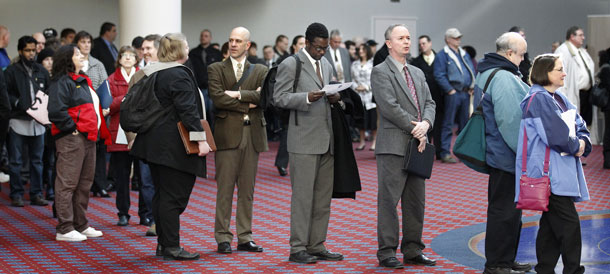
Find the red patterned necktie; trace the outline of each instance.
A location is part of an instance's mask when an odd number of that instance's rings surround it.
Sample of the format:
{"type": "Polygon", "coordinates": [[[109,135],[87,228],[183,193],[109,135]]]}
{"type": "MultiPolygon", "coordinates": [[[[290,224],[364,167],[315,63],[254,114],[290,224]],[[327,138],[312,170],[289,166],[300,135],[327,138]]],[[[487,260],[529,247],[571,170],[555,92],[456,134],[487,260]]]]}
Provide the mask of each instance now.
{"type": "Polygon", "coordinates": [[[418,121],[421,121],[421,113],[415,87],[413,80],[410,75],[406,66],[404,67],[404,71],[408,87],[409,91],[410,89],[411,94],[416,106],[418,113],[418,121]]]}

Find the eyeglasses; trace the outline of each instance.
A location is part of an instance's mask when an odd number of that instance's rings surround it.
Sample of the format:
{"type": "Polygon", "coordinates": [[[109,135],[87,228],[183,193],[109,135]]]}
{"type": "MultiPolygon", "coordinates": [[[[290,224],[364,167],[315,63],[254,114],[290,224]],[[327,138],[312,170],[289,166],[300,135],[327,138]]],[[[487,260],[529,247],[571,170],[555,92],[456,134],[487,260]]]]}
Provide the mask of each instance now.
{"type": "Polygon", "coordinates": [[[121,58],[126,57],[134,58],[136,55],[131,53],[123,53],[121,56],[121,58]]]}
{"type": "Polygon", "coordinates": [[[324,52],[328,50],[329,46],[324,47],[315,45],[314,44],[310,44],[314,47],[314,50],[318,52],[324,51],[324,52]]]}

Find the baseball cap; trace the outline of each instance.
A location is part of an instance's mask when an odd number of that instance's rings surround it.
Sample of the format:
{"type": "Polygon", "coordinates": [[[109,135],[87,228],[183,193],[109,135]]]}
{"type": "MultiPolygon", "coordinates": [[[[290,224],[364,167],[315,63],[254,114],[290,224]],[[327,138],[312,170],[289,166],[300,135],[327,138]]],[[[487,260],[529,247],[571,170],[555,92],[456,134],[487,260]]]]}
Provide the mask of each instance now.
{"type": "Polygon", "coordinates": [[[462,35],[460,31],[456,28],[450,28],[446,30],[445,37],[455,38],[459,38],[463,36],[462,35]]]}

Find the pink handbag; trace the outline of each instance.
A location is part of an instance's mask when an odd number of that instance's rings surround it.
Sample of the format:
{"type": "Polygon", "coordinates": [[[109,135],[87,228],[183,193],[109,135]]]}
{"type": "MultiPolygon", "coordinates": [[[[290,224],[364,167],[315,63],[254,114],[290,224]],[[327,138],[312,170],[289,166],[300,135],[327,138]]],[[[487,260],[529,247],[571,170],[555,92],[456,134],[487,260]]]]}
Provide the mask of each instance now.
{"type": "MultiPolygon", "coordinates": [[[[522,174],[520,178],[520,189],[519,198],[516,207],[518,209],[523,209],[547,212],[548,210],[549,198],[551,194],[549,172],[549,166],[550,150],[548,146],[546,147],[543,171],[543,176],[540,178],[531,178],[527,176],[527,132],[524,126],[524,129],[522,159],[522,174]]],[[[534,94],[530,99],[526,112],[529,108],[529,103],[531,103],[531,99],[536,95],[534,94]]]]}

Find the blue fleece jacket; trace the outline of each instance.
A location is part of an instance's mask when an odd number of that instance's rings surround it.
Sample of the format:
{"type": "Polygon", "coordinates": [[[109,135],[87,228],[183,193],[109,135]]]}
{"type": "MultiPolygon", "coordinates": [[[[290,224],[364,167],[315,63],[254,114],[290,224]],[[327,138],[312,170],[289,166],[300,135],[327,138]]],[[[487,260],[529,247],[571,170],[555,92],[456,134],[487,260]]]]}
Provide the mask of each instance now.
{"type": "Polygon", "coordinates": [[[504,57],[496,53],[487,53],[478,66],[479,73],[476,78],[475,87],[475,99],[480,98],[483,89],[490,75],[496,68],[500,68],[491,81],[481,102],[483,113],[485,119],[486,139],[486,161],[489,166],[511,173],[515,173],[515,161],[519,129],[522,113],[519,105],[529,90],[529,86],[521,80],[521,75],[517,66],[504,57]]]}

